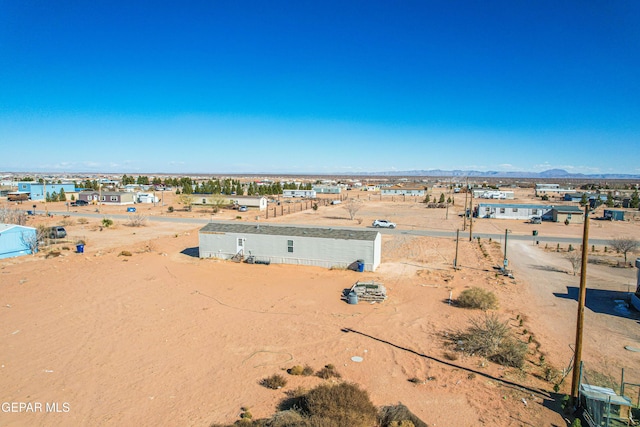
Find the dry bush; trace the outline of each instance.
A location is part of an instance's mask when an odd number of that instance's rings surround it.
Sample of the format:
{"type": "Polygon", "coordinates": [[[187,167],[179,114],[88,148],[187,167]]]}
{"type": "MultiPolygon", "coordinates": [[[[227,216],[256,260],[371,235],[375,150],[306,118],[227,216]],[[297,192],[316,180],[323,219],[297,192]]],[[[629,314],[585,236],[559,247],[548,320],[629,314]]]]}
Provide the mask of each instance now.
{"type": "Polygon", "coordinates": [[[60,224],[63,226],[68,227],[66,226],[71,226],[75,224],[75,221],[72,219],[68,218],[64,218],[61,222],[60,224]]]}
{"type": "Polygon", "coordinates": [[[497,298],[493,292],[476,287],[468,289],[464,290],[457,299],[457,303],[460,307],[476,309],[480,309],[484,311],[491,309],[495,309],[498,307],[497,298]]]}
{"type": "Polygon", "coordinates": [[[283,387],[287,384],[287,380],[279,374],[275,374],[273,375],[262,380],[261,379],[260,385],[270,389],[279,389],[283,387]]]}
{"type": "Polygon", "coordinates": [[[360,426],[367,427],[376,425],[378,416],[377,410],[371,401],[367,392],[354,384],[342,383],[335,385],[323,384],[311,390],[301,401],[301,410],[309,419],[313,425],[329,425],[339,427],[356,427],[360,426]]]}
{"type": "Polygon", "coordinates": [[[334,365],[330,364],[328,364],[316,373],[317,376],[323,379],[337,378],[341,378],[341,374],[337,372],[337,371],[334,365]]]}
{"type": "Polygon", "coordinates": [[[82,225],[88,224],[89,220],[83,217],[77,219],[77,222],[82,225]]]}
{"type": "Polygon", "coordinates": [[[304,376],[308,376],[312,375],[314,371],[312,367],[308,365],[305,365],[303,369],[302,374],[304,376]]]}
{"type": "Polygon", "coordinates": [[[26,225],[26,218],[25,213],[21,210],[15,209],[11,209],[7,207],[0,207],[0,223],[12,224],[21,225],[26,225]]]}
{"type": "Polygon", "coordinates": [[[295,365],[287,370],[287,372],[291,375],[302,375],[304,368],[300,365],[295,365]]]}
{"type": "Polygon", "coordinates": [[[459,350],[470,355],[475,355],[484,357],[493,362],[506,366],[521,368],[524,364],[527,351],[527,345],[516,338],[509,327],[507,322],[502,322],[496,314],[488,315],[488,314],[481,318],[470,319],[470,325],[466,331],[461,332],[453,337],[457,344],[459,350]]]}
{"type": "Polygon", "coordinates": [[[417,427],[428,427],[426,423],[425,423],[412,413],[411,413],[407,407],[401,404],[391,406],[387,406],[380,408],[379,415],[379,424],[382,426],[386,426],[390,427],[394,426],[403,427],[408,427],[412,426],[417,427]]]}
{"type": "Polygon", "coordinates": [[[129,257],[132,256],[132,253],[129,251],[124,250],[120,252],[118,256],[125,256],[129,257]]]}
{"type": "Polygon", "coordinates": [[[144,215],[140,214],[130,215],[128,222],[125,225],[132,227],[139,227],[146,226],[147,224],[147,217],[144,215]]]}

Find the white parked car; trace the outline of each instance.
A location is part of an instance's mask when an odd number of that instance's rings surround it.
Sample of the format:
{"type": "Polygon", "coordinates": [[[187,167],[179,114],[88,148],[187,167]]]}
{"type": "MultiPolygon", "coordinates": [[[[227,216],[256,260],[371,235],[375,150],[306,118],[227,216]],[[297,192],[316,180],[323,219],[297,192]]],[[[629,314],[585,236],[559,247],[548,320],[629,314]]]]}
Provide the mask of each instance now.
{"type": "Polygon", "coordinates": [[[392,222],[385,220],[380,220],[376,219],[378,220],[374,220],[372,226],[378,228],[378,227],[387,228],[395,228],[396,226],[396,224],[392,222]]]}

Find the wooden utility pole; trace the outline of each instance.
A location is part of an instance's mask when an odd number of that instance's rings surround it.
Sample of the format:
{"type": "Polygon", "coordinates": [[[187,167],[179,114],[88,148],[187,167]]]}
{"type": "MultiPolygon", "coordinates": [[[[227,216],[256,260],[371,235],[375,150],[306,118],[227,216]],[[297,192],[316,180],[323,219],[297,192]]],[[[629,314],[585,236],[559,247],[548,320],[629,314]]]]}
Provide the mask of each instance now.
{"type": "Polygon", "coordinates": [[[466,220],[467,216],[468,194],[469,190],[468,179],[468,177],[466,181],[465,200],[464,206],[463,225],[463,231],[466,231],[466,220]]]}
{"type": "Polygon", "coordinates": [[[578,300],[578,306],[576,330],[575,349],[573,369],[571,395],[574,405],[578,403],[580,375],[580,368],[582,357],[583,331],[585,301],[586,297],[586,277],[587,271],[588,249],[589,213],[589,205],[585,205],[585,209],[583,233],[582,246],[582,260],[580,278],[580,284],[578,300]]]}
{"type": "Polygon", "coordinates": [[[454,266],[454,270],[457,270],[458,251],[459,233],[459,231],[461,230],[457,229],[456,232],[456,244],[455,251],[454,266]]]}

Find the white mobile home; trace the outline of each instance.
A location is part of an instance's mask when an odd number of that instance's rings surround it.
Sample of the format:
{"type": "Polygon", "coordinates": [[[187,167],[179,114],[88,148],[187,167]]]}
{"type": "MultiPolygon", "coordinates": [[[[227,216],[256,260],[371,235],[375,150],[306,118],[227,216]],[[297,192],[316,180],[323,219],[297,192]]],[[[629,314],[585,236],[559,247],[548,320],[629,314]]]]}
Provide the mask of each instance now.
{"type": "Polygon", "coordinates": [[[263,211],[267,209],[268,201],[266,197],[262,196],[245,196],[231,195],[230,198],[231,202],[239,206],[246,206],[252,208],[258,208],[259,211],[263,211]]]}
{"type": "Polygon", "coordinates": [[[551,211],[553,207],[549,205],[510,204],[502,203],[492,204],[486,203],[480,203],[478,206],[477,217],[482,218],[510,219],[527,220],[534,216],[538,216],[544,219],[551,219],[551,211]]]}
{"type": "Polygon", "coordinates": [[[283,191],[283,197],[288,198],[294,198],[298,197],[303,198],[316,198],[316,191],[314,190],[302,190],[286,189],[284,190],[283,191]]]}
{"type": "Polygon", "coordinates": [[[357,229],[340,229],[296,226],[282,226],[255,224],[235,224],[211,222],[199,231],[199,258],[209,258],[230,259],[237,255],[246,257],[252,256],[259,260],[277,263],[318,266],[328,268],[334,267],[345,268],[362,259],[365,271],[374,271],[381,263],[381,235],[378,231],[357,229]]]}
{"type": "Polygon", "coordinates": [[[425,196],[425,187],[393,186],[389,187],[383,188],[380,189],[381,195],[394,195],[415,196],[421,196],[419,197],[425,196]]]}

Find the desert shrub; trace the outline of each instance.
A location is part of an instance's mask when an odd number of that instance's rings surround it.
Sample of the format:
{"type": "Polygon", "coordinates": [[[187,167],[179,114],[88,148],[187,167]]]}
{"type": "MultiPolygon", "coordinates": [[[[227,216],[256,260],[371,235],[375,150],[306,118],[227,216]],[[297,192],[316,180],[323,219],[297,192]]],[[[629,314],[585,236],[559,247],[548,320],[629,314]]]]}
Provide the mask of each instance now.
{"type": "Polygon", "coordinates": [[[169,213],[173,213],[174,211],[174,207],[172,206],[168,206],[167,210],[169,213]]]}
{"type": "Polygon", "coordinates": [[[269,427],[302,427],[309,426],[309,424],[305,417],[299,412],[295,410],[291,409],[289,410],[280,411],[273,415],[268,424],[269,427]]]}
{"type": "Polygon", "coordinates": [[[146,226],[147,221],[147,217],[144,215],[140,214],[130,215],[128,222],[127,221],[126,225],[132,227],[139,227],[146,226]]]}
{"type": "Polygon", "coordinates": [[[336,385],[323,384],[311,390],[301,401],[301,412],[308,416],[312,424],[351,427],[376,425],[378,411],[371,401],[367,392],[354,384],[341,383],[336,385]],[[322,424],[318,423],[322,419],[322,424]]]}
{"type": "Polygon", "coordinates": [[[242,218],[242,216],[238,216],[240,215],[236,216],[237,221],[238,220],[241,220],[242,218]]]}
{"type": "Polygon", "coordinates": [[[314,372],[312,367],[308,365],[305,365],[303,369],[302,374],[304,376],[309,376],[313,374],[313,372],[314,372]]]}
{"type": "Polygon", "coordinates": [[[129,251],[124,250],[120,252],[118,256],[125,256],[129,257],[132,256],[132,253],[129,251]]]}
{"type": "Polygon", "coordinates": [[[416,384],[423,384],[424,382],[424,381],[416,377],[413,377],[408,380],[408,381],[413,383],[416,384]]]}
{"type": "Polygon", "coordinates": [[[295,365],[287,370],[287,372],[291,375],[302,375],[303,373],[304,368],[300,365],[295,365]]]}
{"type": "Polygon", "coordinates": [[[457,299],[457,303],[460,307],[485,310],[497,308],[497,299],[494,293],[477,287],[474,287],[469,289],[464,290],[457,299]]]}
{"type": "Polygon", "coordinates": [[[107,228],[113,225],[113,220],[112,220],[108,218],[103,218],[102,223],[103,227],[107,228]]]}
{"type": "Polygon", "coordinates": [[[77,222],[82,225],[84,225],[88,223],[89,222],[88,219],[81,217],[83,218],[78,218],[77,222]]]}
{"type": "Polygon", "coordinates": [[[341,378],[341,374],[339,374],[336,370],[335,366],[331,364],[328,364],[316,373],[317,376],[323,379],[337,378],[341,378]]]}
{"type": "Polygon", "coordinates": [[[468,354],[484,357],[493,362],[506,366],[521,368],[524,364],[527,351],[527,344],[515,338],[507,323],[500,320],[496,314],[488,315],[488,314],[481,318],[470,319],[470,326],[464,331],[454,335],[454,339],[457,343],[460,350],[468,354]]]}
{"type": "Polygon", "coordinates": [[[287,380],[279,374],[275,374],[273,375],[262,380],[261,380],[260,384],[265,387],[271,389],[279,389],[283,387],[287,384],[287,380]]]}
{"type": "Polygon", "coordinates": [[[380,407],[379,416],[379,425],[391,427],[391,426],[406,427],[414,426],[415,427],[428,427],[426,423],[425,423],[412,413],[409,410],[406,406],[399,404],[399,405],[380,407]]]}
{"type": "Polygon", "coordinates": [[[453,361],[458,360],[459,357],[457,353],[449,351],[444,353],[444,357],[448,360],[453,361]]]}

